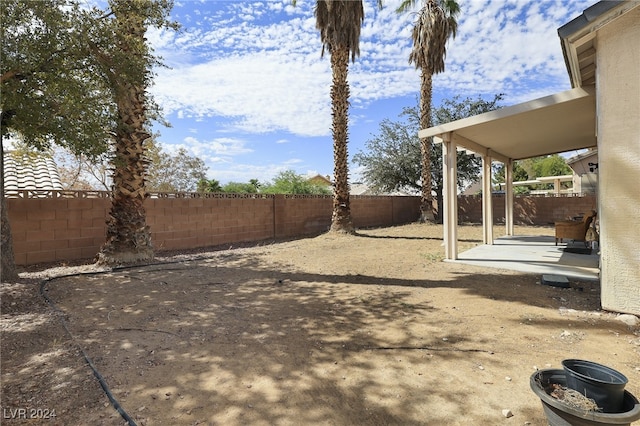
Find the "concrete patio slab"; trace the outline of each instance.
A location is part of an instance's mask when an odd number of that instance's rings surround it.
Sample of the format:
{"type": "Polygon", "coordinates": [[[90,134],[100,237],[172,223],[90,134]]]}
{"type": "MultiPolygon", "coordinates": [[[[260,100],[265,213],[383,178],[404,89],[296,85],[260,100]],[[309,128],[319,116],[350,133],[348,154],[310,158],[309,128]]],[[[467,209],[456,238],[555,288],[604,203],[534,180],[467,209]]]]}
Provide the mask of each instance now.
{"type": "Polygon", "coordinates": [[[569,253],[562,250],[567,247],[584,247],[583,243],[555,245],[555,239],[551,236],[504,236],[495,240],[493,245],[481,245],[459,254],[458,260],[448,260],[450,262],[467,264],[490,268],[506,269],[535,274],[550,274],[564,276],[570,279],[592,281],[599,281],[599,256],[597,248],[590,255],[569,253]]]}

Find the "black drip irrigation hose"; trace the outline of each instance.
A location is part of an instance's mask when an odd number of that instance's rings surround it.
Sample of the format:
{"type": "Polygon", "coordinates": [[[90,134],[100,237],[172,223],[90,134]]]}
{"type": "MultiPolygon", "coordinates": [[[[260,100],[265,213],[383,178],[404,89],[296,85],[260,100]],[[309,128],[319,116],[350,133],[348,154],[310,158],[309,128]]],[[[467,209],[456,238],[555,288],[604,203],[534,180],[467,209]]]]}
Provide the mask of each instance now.
{"type": "Polygon", "coordinates": [[[55,303],[47,294],[46,286],[50,282],[57,279],[87,275],[97,275],[120,271],[122,270],[153,266],[173,264],[202,260],[207,259],[207,256],[197,256],[193,258],[183,259],[173,261],[157,262],[127,266],[115,267],[107,270],[94,272],[85,272],[62,275],[48,278],[41,282],[39,290],[41,295],[52,309],[58,313],[62,326],[69,337],[79,350],[88,366],[89,366],[112,405],[125,421],[131,426],[137,426],[136,422],[124,409],[112,393],[104,378],[97,369],[83,347],[72,334],[65,319],[65,315],[63,311],[59,309],[55,303]]]}
{"type": "MultiPolygon", "coordinates": [[[[60,276],[46,279],[40,283],[40,293],[51,308],[59,314],[60,321],[64,329],[69,337],[78,348],[88,366],[89,366],[112,405],[121,416],[128,424],[130,426],[137,426],[136,422],[129,415],[124,409],[112,393],[104,378],[97,369],[81,344],[75,339],[68,326],[67,322],[64,318],[65,314],[57,306],[46,293],[46,285],[54,279],[85,275],[93,275],[105,272],[96,272],[92,273],[79,273],[60,276]]],[[[104,271],[108,272],[112,271],[104,271]]]]}

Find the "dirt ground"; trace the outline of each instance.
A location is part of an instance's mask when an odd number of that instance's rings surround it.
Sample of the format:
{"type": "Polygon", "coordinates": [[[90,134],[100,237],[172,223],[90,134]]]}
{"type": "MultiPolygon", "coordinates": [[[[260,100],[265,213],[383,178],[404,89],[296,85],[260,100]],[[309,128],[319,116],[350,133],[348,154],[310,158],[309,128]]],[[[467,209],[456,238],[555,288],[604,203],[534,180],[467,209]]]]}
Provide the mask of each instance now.
{"type": "MultiPolygon", "coordinates": [[[[442,262],[442,226],[412,224],[398,227],[359,231],[356,236],[334,235],[185,254],[161,253],[163,263],[97,273],[92,265],[46,265],[22,271],[20,283],[2,283],[1,361],[2,385],[2,424],[101,425],[126,425],[82,356],[90,358],[122,412],[141,425],[547,425],[540,401],[530,388],[529,379],[536,369],[560,368],[563,358],[581,358],[605,364],[628,376],[627,390],[640,397],[640,333],[617,320],[615,314],[599,311],[599,284],[573,281],[569,290],[542,285],[539,276],[442,262]],[[41,287],[54,306],[49,305],[40,292],[41,287]],[[42,281],[65,273],[74,275],[42,281]]],[[[464,249],[482,243],[480,226],[462,226],[458,233],[464,249]]],[[[548,228],[515,228],[518,235],[543,235],[553,232],[548,228]]]]}

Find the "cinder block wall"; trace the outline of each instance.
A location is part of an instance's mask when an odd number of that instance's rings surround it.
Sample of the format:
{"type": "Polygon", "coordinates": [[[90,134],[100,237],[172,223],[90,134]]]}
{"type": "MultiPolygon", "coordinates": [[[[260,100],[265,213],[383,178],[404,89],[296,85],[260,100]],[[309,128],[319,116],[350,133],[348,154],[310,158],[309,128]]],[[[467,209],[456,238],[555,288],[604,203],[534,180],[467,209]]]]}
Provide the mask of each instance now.
{"type": "MultiPolygon", "coordinates": [[[[326,232],[331,224],[332,196],[283,195],[253,196],[221,194],[218,198],[151,198],[144,201],[154,246],[158,250],[180,250],[277,238],[289,238],[326,232]]],[[[105,240],[107,215],[110,208],[110,198],[8,198],[7,202],[17,265],[26,265],[56,261],[89,259],[95,256],[105,240]]],[[[418,219],[419,197],[351,196],[352,217],[356,228],[389,226],[412,222],[418,219]]],[[[596,207],[596,197],[592,195],[581,197],[515,197],[514,223],[544,225],[579,215],[596,207]]],[[[464,196],[459,198],[459,221],[464,222],[481,223],[481,196],[464,196]]],[[[504,197],[496,196],[493,200],[494,222],[504,223],[504,197]]]]}
{"type": "MultiPolygon", "coordinates": [[[[317,234],[327,231],[330,227],[332,211],[332,197],[327,196],[307,195],[276,195],[274,198],[274,212],[273,235],[277,238],[288,238],[303,235],[317,234]]],[[[352,205],[357,201],[351,200],[352,205]]]]}
{"type": "MultiPolygon", "coordinates": [[[[591,210],[597,210],[597,201],[595,195],[586,195],[579,197],[540,197],[522,196],[514,197],[514,223],[522,225],[550,225],[557,221],[569,219],[583,214],[591,210]]],[[[459,222],[481,223],[482,219],[482,197],[475,195],[458,197],[459,222]]],[[[505,197],[501,195],[493,195],[492,202],[494,223],[505,223],[505,197]]]]}
{"type": "Polygon", "coordinates": [[[96,255],[97,249],[105,241],[106,229],[105,221],[111,200],[103,198],[84,199],[80,198],[65,199],[37,198],[24,198],[16,199],[8,198],[7,202],[8,214],[11,227],[16,264],[25,265],[62,260],[70,260],[90,258],[96,255]]]}
{"type": "MultiPolygon", "coordinates": [[[[332,196],[287,196],[283,195],[253,196],[221,194],[210,198],[150,198],[145,201],[146,216],[156,250],[168,250],[187,249],[276,238],[288,238],[325,232],[330,228],[332,209],[332,196]]],[[[26,265],[56,261],[67,261],[93,258],[98,252],[106,237],[106,220],[111,203],[109,198],[7,198],[8,213],[12,231],[15,258],[18,265],[26,265]]],[[[355,227],[391,226],[418,220],[419,197],[396,197],[352,196],[351,201],[352,215],[355,227]]]]}
{"type": "Polygon", "coordinates": [[[352,215],[355,227],[362,228],[379,226],[378,223],[398,224],[416,221],[419,217],[419,197],[397,197],[375,196],[352,196],[352,215]]]}
{"type": "Polygon", "coordinates": [[[250,241],[266,239],[273,237],[273,198],[249,198],[239,196],[235,198],[194,198],[186,199],[182,198],[168,199],[162,198],[146,199],[145,204],[147,216],[147,223],[150,227],[154,246],[158,250],[169,250],[194,248],[211,246],[242,241],[250,241]]]}

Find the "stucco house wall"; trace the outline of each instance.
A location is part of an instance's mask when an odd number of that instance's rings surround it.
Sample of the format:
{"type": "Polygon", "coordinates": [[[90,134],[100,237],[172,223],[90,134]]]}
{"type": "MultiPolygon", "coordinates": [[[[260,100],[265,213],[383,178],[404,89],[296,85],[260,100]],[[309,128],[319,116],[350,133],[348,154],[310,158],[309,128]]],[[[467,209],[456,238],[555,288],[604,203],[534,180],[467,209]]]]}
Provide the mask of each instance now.
{"type": "Polygon", "coordinates": [[[599,175],[598,203],[600,216],[602,307],[611,310],[636,314],[640,314],[640,193],[637,186],[640,178],[640,58],[640,7],[636,7],[598,30],[596,39],[597,63],[596,68],[599,175]]]}

